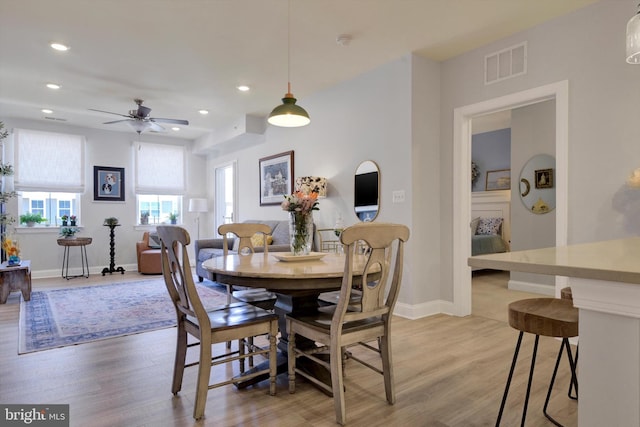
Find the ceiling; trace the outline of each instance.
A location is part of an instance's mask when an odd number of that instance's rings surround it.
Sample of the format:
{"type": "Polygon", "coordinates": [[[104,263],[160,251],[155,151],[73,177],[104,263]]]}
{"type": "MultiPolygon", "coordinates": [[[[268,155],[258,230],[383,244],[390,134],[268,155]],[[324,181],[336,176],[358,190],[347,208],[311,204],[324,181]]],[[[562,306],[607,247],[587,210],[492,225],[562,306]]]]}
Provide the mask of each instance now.
{"type": "Polygon", "coordinates": [[[292,0],[290,6],[290,71],[287,66],[287,0],[281,0],[0,0],[0,116],[54,121],[79,126],[134,133],[127,123],[103,125],[106,121],[118,120],[118,116],[87,110],[91,108],[125,114],[136,107],[132,99],[141,98],[152,111],[151,117],[186,119],[191,123],[175,133],[167,126],[167,136],[193,139],[219,129],[245,115],[266,116],[280,101],[287,89],[287,76],[289,71],[293,95],[301,99],[412,52],[437,61],[442,61],[597,1],[595,0],[292,0]],[[71,46],[68,52],[59,52],[48,47],[54,41],[71,46]],[[336,42],[337,36],[349,34],[352,40],[344,46],[336,42]],[[63,86],[55,91],[44,87],[49,81],[63,86]],[[247,84],[252,90],[240,93],[236,86],[247,84]],[[210,111],[206,117],[198,113],[201,108],[210,111]],[[42,108],[54,110],[51,114],[41,113],[42,108]]]}

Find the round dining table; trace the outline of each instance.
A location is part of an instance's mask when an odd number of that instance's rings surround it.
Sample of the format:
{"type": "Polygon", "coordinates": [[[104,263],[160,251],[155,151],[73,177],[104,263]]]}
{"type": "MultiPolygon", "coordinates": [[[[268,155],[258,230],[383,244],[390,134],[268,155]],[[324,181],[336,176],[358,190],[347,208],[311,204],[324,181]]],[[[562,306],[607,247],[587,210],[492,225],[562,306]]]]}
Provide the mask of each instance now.
{"type": "MultiPolygon", "coordinates": [[[[257,288],[264,288],[276,294],[275,312],[279,317],[280,340],[277,346],[286,356],[288,339],[286,324],[286,313],[307,313],[316,311],[318,307],[318,297],[321,293],[340,289],[345,269],[345,255],[333,253],[313,253],[308,256],[291,257],[286,253],[254,253],[243,255],[230,255],[213,258],[203,262],[203,267],[213,274],[213,280],[221,284],[257,288]]],[[[367,258],[363,255],[354,255],[354,286],[360,285],[359,280],[367,258]]],[[[278,360],[278,373],[286,372],[287,362],[285,357],[278,360]]],[[[313,374],[326,382],[327,378],[324,372],[320,371],[313,374]]],[[[297,345],[302,345],[297,341],[297,345]]]]}

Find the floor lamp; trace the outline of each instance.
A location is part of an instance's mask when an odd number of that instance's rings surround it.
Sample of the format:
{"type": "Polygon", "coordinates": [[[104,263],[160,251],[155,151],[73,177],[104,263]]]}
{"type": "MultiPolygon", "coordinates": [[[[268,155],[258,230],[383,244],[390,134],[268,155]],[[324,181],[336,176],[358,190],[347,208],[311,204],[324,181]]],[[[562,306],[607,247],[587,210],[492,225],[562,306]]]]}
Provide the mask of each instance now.
{"type": "Polygon", "coordinates": [[[199,241],[201,235],[199,234],[200,230],[199,221],[201,212],[208,212],[208,206],[207,199],[201,198],[193,198],[189,200],[189,206],[188,208],[189,212],[197,212],[197,226],[198,231],[197,233],[199,241]]]}

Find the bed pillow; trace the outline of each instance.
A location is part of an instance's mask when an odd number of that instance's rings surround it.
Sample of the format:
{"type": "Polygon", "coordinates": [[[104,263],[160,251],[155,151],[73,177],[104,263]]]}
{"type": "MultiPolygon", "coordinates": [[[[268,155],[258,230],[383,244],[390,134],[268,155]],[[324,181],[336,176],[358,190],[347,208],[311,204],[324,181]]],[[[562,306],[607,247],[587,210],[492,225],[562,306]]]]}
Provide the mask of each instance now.
{"type": "Polygon", "coordinates": [[[494,235],[500,234],[500,231],[503,220],[503,218],[480,218],[477,229],[476,234],[481,235],[494,235]]]}
{"type": "Polygon", "coordinates": [[[478,226],[479,225],[480,217],[477,217],[473,219],[472,220],[470,224],[471,232],[472,235],[476,235],[478,226]]]}

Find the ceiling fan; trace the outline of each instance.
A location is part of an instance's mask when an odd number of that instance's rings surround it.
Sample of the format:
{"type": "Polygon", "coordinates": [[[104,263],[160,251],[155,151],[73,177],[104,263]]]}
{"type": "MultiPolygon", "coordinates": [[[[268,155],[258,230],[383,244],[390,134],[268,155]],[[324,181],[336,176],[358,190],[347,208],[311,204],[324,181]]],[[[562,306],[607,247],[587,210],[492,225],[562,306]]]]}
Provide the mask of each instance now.
{"type": "Polygon", "coordinates": [[[186,120],[148,117],[152,109],[142,105],[144,101],[141,99],[134,99],[134,102],[138,105],[137,109],[129,110],[129,114],[123,114],[95,109],[89,109],[89,110],[122,116],[127,118],[124,119],[106,122],[102,124],[112,124],[122,122],[128,122],[138,134],[148,129],[152,131],[159,132],[165,131],[165,128],[158,124],[158,122],[185,125],[190,123],[186,120]]]}

